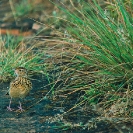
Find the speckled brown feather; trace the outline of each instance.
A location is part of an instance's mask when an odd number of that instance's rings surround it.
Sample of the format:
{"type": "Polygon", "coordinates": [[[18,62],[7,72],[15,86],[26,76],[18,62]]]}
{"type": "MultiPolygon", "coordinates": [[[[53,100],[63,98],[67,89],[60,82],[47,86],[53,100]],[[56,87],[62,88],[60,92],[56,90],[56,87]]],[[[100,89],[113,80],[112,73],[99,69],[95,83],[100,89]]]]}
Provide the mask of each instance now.
{"type": "Polygon", "coordinates": [[[28,95],[28,94],[32,88],[32,83],[30,82],[31,81],[26,78],[22,77],[17,77],[15,80],[10,83],[10,85],[9,94],[11,98],[23,98],[28,95]]]}
{"type": "Polygon", "coordinates": [[[32,88],[32,84],[31,82],[27,77],[26,69],[25,69],[21,67],[16,69],[17,76],[14,81],[13,80],[10,84],[9,94],[11,98],[23,98],[28,95],[28,94],[32,88]],[[22,70],[24,71],[19,71],[22,70]]]}

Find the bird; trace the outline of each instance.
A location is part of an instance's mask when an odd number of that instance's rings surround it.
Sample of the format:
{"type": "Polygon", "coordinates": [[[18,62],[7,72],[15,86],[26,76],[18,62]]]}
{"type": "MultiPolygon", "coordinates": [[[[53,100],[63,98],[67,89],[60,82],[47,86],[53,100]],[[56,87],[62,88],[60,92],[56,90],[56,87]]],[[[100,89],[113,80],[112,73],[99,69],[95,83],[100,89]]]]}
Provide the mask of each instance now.
{"type": "MultiPolygon", "coordinates": [[[[32,84],[30,80],[31,79],[28,79],[27,69],[23,67],[18,67],[14,69],[16,76],[16,77],[12,82],[11,80],[9,90],[8,92],[11,98],[9,103],[9,107],[8,105],[7,108],[9,111],[13,111],[14,109],[11,108],[12,99],[21,99],[25,98],[29,93],[30,92],[32,88],[32,84]]],[[[19,105],[18,107],[21,112],[25,110],[23,109],[20,101],[20,100],[19,101],[19,105]]]]}

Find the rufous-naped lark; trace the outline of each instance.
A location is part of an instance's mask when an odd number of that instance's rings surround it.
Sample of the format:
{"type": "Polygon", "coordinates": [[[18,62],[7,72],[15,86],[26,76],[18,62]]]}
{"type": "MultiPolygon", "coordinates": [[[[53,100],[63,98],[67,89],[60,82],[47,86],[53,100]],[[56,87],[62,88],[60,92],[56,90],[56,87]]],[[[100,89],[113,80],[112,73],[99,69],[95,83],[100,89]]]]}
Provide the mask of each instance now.
{"type": "MultiPolygon", "coordinates": [[[[10,111],[14,110],[11,108],[11,105],[12,99],[16,98],[14,99],[22,99],[26,97],[29,93],[32,88],[32,84],[30,80],[28,79],[27,70],[25,68],[21,67],[17,67],[15,70],[16,77],[15,80],[11,81],[9,90],[9,94],[11,98],[9,104],[10,105],[6,108],[10,111]]],[[[20,111],[23,111],[20,100],[19,101],[19,107],[18,107],[20,111]]]]}

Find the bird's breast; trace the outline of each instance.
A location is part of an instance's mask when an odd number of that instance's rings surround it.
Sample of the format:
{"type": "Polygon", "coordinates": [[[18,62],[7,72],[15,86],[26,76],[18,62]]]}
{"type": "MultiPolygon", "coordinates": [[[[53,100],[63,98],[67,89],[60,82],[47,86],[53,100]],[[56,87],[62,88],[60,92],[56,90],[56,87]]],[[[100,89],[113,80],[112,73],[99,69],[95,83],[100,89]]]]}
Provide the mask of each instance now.
{"type": "Polygon", "coordinates": [[[27,94],[28,96],[28,94],[32,88],[32,83],[30,82],[31,81],[25,78],[18,78],[16,79],[15,80],[11,82],[9,91],[9,95],[13,98],[24,98],[27,94]]]}

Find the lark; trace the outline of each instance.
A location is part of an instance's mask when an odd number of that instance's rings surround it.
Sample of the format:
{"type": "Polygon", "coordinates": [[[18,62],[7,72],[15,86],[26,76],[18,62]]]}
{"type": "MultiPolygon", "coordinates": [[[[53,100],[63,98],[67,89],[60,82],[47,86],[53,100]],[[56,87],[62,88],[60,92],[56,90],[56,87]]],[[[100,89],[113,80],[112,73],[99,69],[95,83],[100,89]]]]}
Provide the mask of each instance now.
{"type": "MultiPolygon", "coordinates": [[[[6,108],[10,111],[13,111],[12,107],[11,109],[11,105],[12,99],[16,98],[14,99],[22,99],[26,97],[29,93],[32,88],[32,84],[31,82],[28,78],[27,71],[26,69],[22,67],[19,67],[15,69],[15,72],[16,76],[15,80],[14,80],[10,83],[9,94],[11,98],[9,104],[10,105],[6,108]]],[[[19,105],[18,107],[21,112],[24,111],[22,108],[20,100],[19,101],[19,105]]]]}

